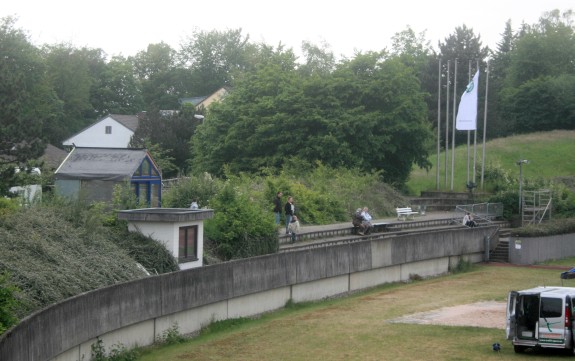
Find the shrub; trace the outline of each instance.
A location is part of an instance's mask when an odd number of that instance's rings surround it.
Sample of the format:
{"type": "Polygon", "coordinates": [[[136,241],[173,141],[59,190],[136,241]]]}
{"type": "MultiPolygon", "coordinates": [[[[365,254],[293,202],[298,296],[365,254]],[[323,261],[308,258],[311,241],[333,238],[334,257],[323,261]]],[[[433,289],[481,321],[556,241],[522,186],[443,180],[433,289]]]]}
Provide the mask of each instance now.
{"type": "Polygon", "coordinates": [[[184,208],[189,208],[192,200],[196,199],[201,208],[208,205],[209,202],[219,190],[221,187],[221,181],[214,178],[205,172],[204,174],[197,176],[190,176],[179,180],[175,185],[171,187],[163,194],[162,203],[163,207],[184,208]]]}
{"type": "Polygon", "coordinates": [[[533,237],[538,237],[556,235],[564,234],[575,233],[575,218],[570,218],[568,219],[554,219],[535,225],[529,225],[519,228],[513,230],[514,236],[533,237]]]}
{"type": "Polygon", "coordinates": [[[159,338],[159,343],[164,344],[168,345],[182,343],[186,341],[186,338],[180,334],[179,327],[177,323],[176,322],[173,326],[163,332],[161,336],[159,338]]]}
{"type": "Polygon", "coordinates": [[[91,345],[91,353],[92,361],[134,361],[138,359],[139,354],[136,349],[128,350],[124,345],[120,344],[112,346],[107,355],[103,341],[98,337],[95,343],[91,345]]]}
{"type": "Polygon", "coordinates": [[[18,210],[19,206],[19,200],[16,198],[8,198],[0,197],[0,216],[3,216],[8,214],[13,213],[18,210]]]}
{"type": "Polygon", "coordinates": [[[274,252],[278,249],[279,243],[277,230],[273,218],[266,212],[252,202],[246,194],[238,193],[232,181],[228,181],[220,192],[210,201],[210,207],[216,210],[214,218],[205,221],[205,234],[213,243],[214,247],[213,251],[220,257],[225,260],[255,256],[274,252]]]}
{"type": "Polygon", "coordinates": [[[17,323],[18,319],[16,315],[16,310],[18,307],[18,302],[15,296],[19,289],[11,283],[9,279],[9,275],[3,272],[0,276],[0,334],[1,334],[13,325],[17,323]]]}

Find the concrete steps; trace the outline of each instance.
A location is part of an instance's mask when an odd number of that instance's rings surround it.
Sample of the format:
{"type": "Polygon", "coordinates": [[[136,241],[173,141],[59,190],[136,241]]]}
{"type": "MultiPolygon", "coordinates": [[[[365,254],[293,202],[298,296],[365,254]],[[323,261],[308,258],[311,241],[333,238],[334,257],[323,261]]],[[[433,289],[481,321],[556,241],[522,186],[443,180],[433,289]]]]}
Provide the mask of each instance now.
{"type": "Polygon", "coordinates": [[[472,203],[474,199],[477,200],[480,194],[467,192],[453,192],[431,191],[425,191],[421,193],[420,197],[415,197],[410,199],[411,206],[417,210],[420,207],[424,207],[428,212],[439,211],[453,211],[457,205],[472,203]]]}
{"type": "Polygon", "coordinates": [[[509,261],[509,242],[510,244],[509,238],[500,238],[496,248],[491,251],[489,257],[489,262],[508,263],[509,261]]]}

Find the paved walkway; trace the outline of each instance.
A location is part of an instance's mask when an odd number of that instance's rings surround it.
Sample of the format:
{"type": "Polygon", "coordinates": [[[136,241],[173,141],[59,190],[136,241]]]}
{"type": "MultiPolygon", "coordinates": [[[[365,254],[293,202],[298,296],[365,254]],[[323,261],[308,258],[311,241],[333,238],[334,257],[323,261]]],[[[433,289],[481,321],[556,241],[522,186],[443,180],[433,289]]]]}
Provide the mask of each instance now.
{"type": "MultiPolygon", "coordinates": [[[[348,228],[352,227],[351,218],[350,218],[349,222],[338,223],[325,225],[307,225],[301,222],[300,223],[301,230],[300,234],[319,231],[328,230],[348,228]]],[[[452,219],[454,215],[454,212],[442,211],[435,212],[428,212],[424,215],[417,215],[413,217],[413,221],[421,221],[439,219],[452,219]]],[[[389,218],[374,219],[371,223],[392,223],[403,222],[405,221],[398,220],[397,217],[387,217],[389,218]]],[[[280,236],[285,236],[285,223],[283,223],[283,227],[280,227],[278,232],[280,236]]],[[[404,222],[409,222],[412,220],[408,220],[404,222]]]]}

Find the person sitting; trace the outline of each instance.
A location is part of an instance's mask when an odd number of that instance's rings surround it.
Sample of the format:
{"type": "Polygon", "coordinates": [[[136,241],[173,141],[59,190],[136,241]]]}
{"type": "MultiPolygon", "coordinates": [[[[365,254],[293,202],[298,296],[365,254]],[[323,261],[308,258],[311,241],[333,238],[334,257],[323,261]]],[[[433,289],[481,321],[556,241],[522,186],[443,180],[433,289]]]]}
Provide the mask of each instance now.
{"type": "Polygon", "coordinates": [[[366,229],[363,223],[362,210],[362,208],[358,208],[354,214],[352,218],[352,224],[353,226],[358,228],[358,234],[363,235],[364,235],[366,229]]]}
{"type": "Polygon", "coordinates": [[[463,225],[464,225],[468,227],[476,227],[477,225],[473,218],[473,215],[468,212],[467,211],[462,221],[463,225]]]}
{"type": "Polygon", "coordinates": [[[372,221],[372,217],[369,213],[368,211],[368,207],[364,207],[361,213],[362,219],[362,224],[364,227],[364,232],[367,236],[367,234],[371,233],[373,226],[371,222],[372,221]]]}
{"type": "Polygon", "coordinates": [[[190,209],[194,210],[198,210],[199,208],[197,201],[194,198],[190,206],[190,209]]]}

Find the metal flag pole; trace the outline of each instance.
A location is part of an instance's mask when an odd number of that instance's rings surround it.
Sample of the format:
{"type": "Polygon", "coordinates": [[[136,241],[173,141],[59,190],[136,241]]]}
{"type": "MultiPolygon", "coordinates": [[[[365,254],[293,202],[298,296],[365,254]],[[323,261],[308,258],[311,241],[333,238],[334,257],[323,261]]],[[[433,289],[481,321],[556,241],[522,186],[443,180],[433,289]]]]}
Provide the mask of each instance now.
{"type": "Polygon", "coordinates": [[[487,114],[488,104],[488,91],[489,69],[489,59],[486,65],[486,87],[485,91],[484,110],[483,134],[482,159],[481,182],[481,189],[483,190],[484,175],[485,165],[486,141],[487,114]]]}
{"type": "MultiPolygon", "coordinates": [[[[477,119],[476,117],[476,121],[474,133],[474,147],[473,166],[473,183],[476,183],[476,169],[477,149],[477,129],[478,131],[477,123],[477,119]]],[[[480,68],[479,60],[477,60],[477,72],[478,70],[479,72],[480,68]]],[[[477,86],[478,88],[479,86],[479,80],[477,86]]]]}
{"type": "Polygon", "coordinates": [[[454,185],[454,177],[455,155],[455,139],[456,117],[456,111],[455,106],[456,108],[457,84],[457,63],[458,59],[456,57],[455,62],[454,76],[453,107],[453,116],[452,123],[453,121],[452,130],[452,148],[451,171],[451,183],[450,190],[453,191],[454,185]]]}
{"type": "Polygon", "coordinates": [[[440,149],[441,121],[440,123],[441,115],[441,69],[442,63],[441,58],[439,58],[438,67],[438,92],[437,113],[438,111],[437,120],[437,153],[436,176],[436,188],[439,192],[440,188],[440,149]]]}
{"type": "MultiPolygon", "coordinates": [[[[470,178],[470,130],[467,130],[467,184],[469,184],[470,178]]],[[[468,63],[468,85],[471,80],[471,60],[469,60],[468,63]]]]}
{"type": "Polygon", "coordinates": [[[450,60],[448,60],[447,65],[447,80],[446,103],[446,110],[445,133],[445,187],[447,187],[448,177],[448,168],[447,163],[448,165],[449,147],[449,106],[450,72],[450,60]]]}

